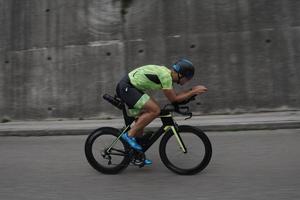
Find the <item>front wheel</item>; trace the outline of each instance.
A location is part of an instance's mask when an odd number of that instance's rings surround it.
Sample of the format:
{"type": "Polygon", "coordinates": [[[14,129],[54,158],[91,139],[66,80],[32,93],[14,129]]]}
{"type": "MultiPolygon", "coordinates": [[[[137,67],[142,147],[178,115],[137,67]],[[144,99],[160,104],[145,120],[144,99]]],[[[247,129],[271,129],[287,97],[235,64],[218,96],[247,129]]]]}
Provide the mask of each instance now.
{"type": "Polygon", "coordinates": [[[194,127],[188,126],[179,126],[178,132],[188,152],[184,153],[179,144],[176,137],[172,131],[167,132],[163,137],[160,143],[159,151],[161,159],[165,166],[172,171],[178,174],[185,175],[192,175],[197,173],[203,170],[209,163],[211,159],[212,153],[212,147],[209,139],[203,131],[194,127]]]}

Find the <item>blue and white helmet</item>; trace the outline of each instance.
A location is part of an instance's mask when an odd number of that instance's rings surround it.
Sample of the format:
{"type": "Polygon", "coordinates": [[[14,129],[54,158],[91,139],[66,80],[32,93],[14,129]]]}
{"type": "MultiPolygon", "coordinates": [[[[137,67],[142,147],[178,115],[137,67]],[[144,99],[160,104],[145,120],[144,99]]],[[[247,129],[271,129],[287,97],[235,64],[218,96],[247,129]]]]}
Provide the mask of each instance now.
{"type": "Polygon", "coordinates": [[[186,79],[190,79],[194,76],[194,72],[195,70],[193,65],[192,62],[186,59],[181,59],[179,60],[172,66],[173,70],[180,74],[184,77],[188,78],[186,79]]]}

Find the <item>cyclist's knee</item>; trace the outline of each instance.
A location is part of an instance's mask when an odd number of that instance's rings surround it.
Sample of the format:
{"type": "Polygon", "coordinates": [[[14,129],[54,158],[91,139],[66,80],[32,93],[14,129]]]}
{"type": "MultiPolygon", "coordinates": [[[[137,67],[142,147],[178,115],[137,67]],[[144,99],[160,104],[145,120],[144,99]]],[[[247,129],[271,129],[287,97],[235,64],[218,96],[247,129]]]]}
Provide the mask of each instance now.
{"type": "Polygon", "coordinates": [[[146,110],[146,112],[150,113],[155,117],[159,116],[160,112],[160,110],[161,110],[159,106],[154,106],[146,110]]]}
{"type": "Polygon", "coordinates": [[[161,110],[160,107],[155,108],[153,111],[152,111],[154,116],[156,117],[160,115],[161,110]]]}
{"type": "Polygon", "coordinates": [[[151,113],[152,115],[156,117],[157,116],[159,116],[161,110],[159,106],[155,101],[151,100],[147,102],[144,107],[145,112],[151,113]]]}

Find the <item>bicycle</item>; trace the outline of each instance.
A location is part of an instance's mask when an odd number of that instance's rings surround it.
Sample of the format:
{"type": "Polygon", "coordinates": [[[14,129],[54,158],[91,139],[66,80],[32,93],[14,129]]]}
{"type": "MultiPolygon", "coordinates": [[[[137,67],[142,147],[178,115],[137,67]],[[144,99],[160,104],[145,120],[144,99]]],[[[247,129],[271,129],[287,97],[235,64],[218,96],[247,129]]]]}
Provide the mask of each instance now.
{"type": "Polygon", "coordinates": [[[112,127],[104,127],[94,130],[87,138],[85,144],[85,154],[88,161],[91,166],[98,171],[105,174],[116,174],[127,168],[129,164],[140,167],[144,167],[145,153],[164,133],[159,146],[159,151],[160,157],[163,163],[167,168],[176,173],[182,175],[193,175],[203,170],[210,162],[212,154],[212,148],[210,140],[202,130],[191,126],[183,125],[178,125],[174,120],[172,114],[174,112],[183,115],[188,116],[186,119],[192,118],[192,112],[189,111],[189,107],[184,105],[195,99],[195,96],[183,102],[176,104],[167,104],[161,111],[160,118],[162,122],[162,126],[158,130],[153,133],[144,134],[141,138],[136,138],[137,142],[143,147],[142,153],[133,149],[121,138],[122,134],[129,130],[131,125],[136,119],[128,116],[125,104],[116,96],[112,97],[106,93],[103,98],[122,111],[125,123],[125,127],[120,130],[112,127]],[[189,158],[196,154],[195,158],[189,158]]]}

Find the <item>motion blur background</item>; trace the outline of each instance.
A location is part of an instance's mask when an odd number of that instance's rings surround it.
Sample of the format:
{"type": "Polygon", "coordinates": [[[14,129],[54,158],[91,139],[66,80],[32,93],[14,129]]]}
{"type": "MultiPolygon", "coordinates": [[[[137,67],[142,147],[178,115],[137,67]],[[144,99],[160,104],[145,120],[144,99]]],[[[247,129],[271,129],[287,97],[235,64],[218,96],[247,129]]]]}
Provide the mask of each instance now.
{"type": "MultiPolygon", "coordinates": [[[[100,99],[103,93],[114,93],[116,83],[125,73],[138,66],[148,64],[155,64],[169,66],[181,57],[186,57],[193,61],[197,69],[195,78],[186,88],[199,83],[208,87],[209,92],[201,97],[204,106],[192,106],[198,114],[242,113],[249,112],[300,110],[300,0],[146,0],[25,0],[0,0],[0,118],[7,118],[11,120],[79,118],[99,118],[107,116],[119,116],[119,112],[100,99]]],[[[157,96],[162,103],[166,102],[161,95],[157,96]]]]}

